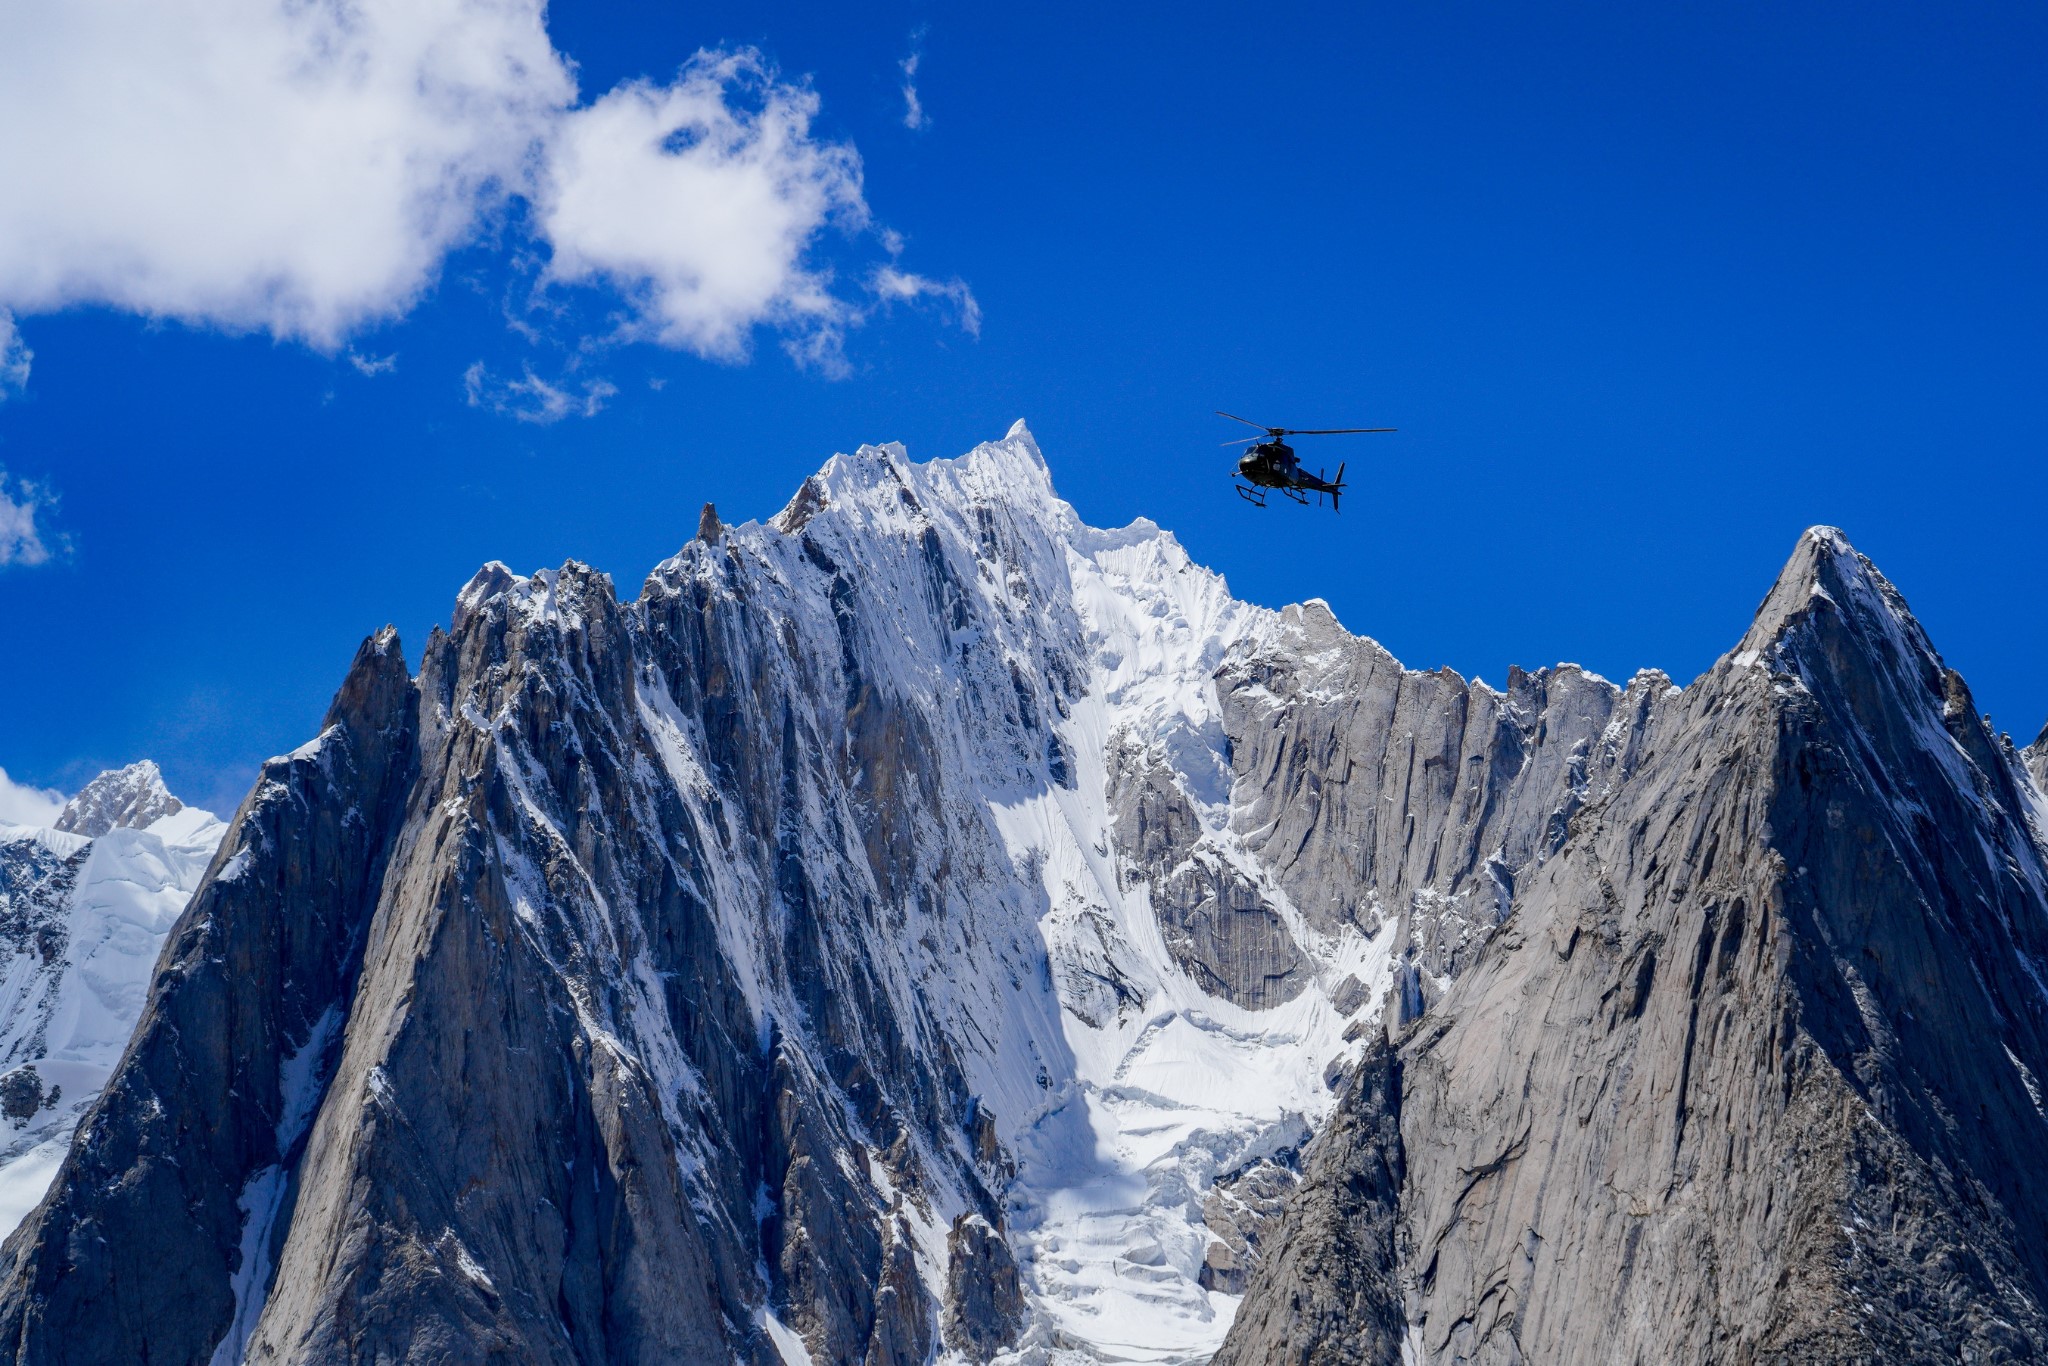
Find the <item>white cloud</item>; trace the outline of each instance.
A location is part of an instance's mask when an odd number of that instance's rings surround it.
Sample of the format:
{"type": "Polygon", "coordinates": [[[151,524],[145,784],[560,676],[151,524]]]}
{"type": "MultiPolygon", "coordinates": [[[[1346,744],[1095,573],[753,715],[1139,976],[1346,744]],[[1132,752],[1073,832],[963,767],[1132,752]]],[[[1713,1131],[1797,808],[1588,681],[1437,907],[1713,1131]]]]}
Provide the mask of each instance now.
{"type": "Polygon", "coordinates": [[[64,794],[54,789],[42,789],[16,782],[0,767],[0,823],[45,827],[55,824],[65,803],[64,794]]]}
{"type": "Polygon", "coordinates": [[[912,302],[927,298],[945,301],[951,305],[959,326],[972,336],[979,336],[982,317],[981,309],[967,284],[963,280],[938,281],[886,265],[873,270],[869,278],[869,288],[885,305],[892,302],[912,302]]]}
{"type": "Polygon", "coordinates": [[[530,423],[548,425],[570,416],[592,417],[602,410],[605,401],[619,392],[614,384],[601,378],[583,382],[580,395],[564,384],[553,383],[538,376],[528,364],[522,378],[507,380],[491,375],[483,361],[476,361],[464,373],[464,390],[468,406],[483,408],[530,423]]]}
{"type": "Polygon", "coordinates": [[[531,150],[574,93],[573,79],[545,33],[542,0],[69,0],[0,5],[0,307],[26,313],[94,302],[149,316],[273,333],[330,350],[356,326],[403,313],[429,284],[444,252],[473,232],[480,210],[521,184],[531,150]]]}
{"type": "Polygon", "coordinates": [[[928,125],[928,119],[915,84],[915,79],[921,60],[922,52],[914,51],[899,63],[903,76],[902,92],[906,107],[902,122],[910,130],[920,130],[928,125]]]}
{"type": "Polygon", "coordinates": [[[32,481],[13,481],[13,493],[9,489],[10,481],[4,470],[0,470],[0,567],[12,565],[33,566],[43,564],[66,548],[66,540],[38,525],[38,516],[54,507],[57,498],[46,486],[32,481]]]}
{"type": "MultiPolygon", "coordinates": [[[[509,223],[501,249],[516,275],[539,276],[534,305],[545,312],[554,286],[596,286],[622,293],[629,307],[619,335],[735,361],[748,355],[755,328],[780,329],[790,352],[832,370],[859,308],[811,256],[828,225],[859,233],[870,226],[856,151],[813,134],[816,93],[777,78],[756,52],[700,53],[669,84],[633,81],[580,105],[571,66],[547,35],[544,0],[0,0],[0,385],[20,386],[29,358],[10,317],[84,304],[305,342],[332,355],[362,330],[405,314],[433,284],[448,252],[509,223]]],[[[384,362],[348,353],[366,374],[384,362]]]]}
{"type": "Polygon", "coordinates": [[[867,224],[859,159],[852,147],[815,140],[809,129],[819,103],[813,91],[774,80],[755,53],[699,54],[669,86],[629,82],[563,119],[547,155],[535,206],[540,232],[554,251],[545,278],[559,283],[605,282],[620,291],[635,308],[628,332],[716,358],[743,359],[751,326],[764,320],[790,331],[802,350],[830,356],[848,317],[848,306],[831,292],[829,276],[806,267],[803,253],[825,224],[834,220],[851,229],[867,224]]]}
{"type": "Polygon", "coordinates": [[[351,348],[346,354],[349,364],[363,376],[370,377],[393,372],[397,364],[397,354],[393,353],[378,357],[365,355],[351,348]]]}
{"type": "Polygon", "coordinates": [[[30,374],[33,353],[22,341],[12,314],[0,309],[0,400],[4,400],[11,392],[17,392],[25,388],[30,374]]]}

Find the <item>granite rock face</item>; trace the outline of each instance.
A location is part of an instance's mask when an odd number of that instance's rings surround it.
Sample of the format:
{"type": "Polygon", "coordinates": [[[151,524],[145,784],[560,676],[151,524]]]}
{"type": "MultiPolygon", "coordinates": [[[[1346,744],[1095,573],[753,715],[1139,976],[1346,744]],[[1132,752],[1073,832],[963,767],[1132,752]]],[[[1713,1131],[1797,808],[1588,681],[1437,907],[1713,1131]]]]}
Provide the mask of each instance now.
{"type": "Polygon", "coordinates": [[[1257,881],[1202,841],[1203,824],[1163,756],[1120,746],[1113,750],[1110,792],[1122,884],[1146,883],[1168,949],[1176,964],[1212,994],[1251,1010],[1269,1009],[1299,996],[1312,967],[1257,881]]]}
{"type": "Polygon", "coordinates": [[[1017,1339],[1023,1328],[1025,1307],[1017,1269],[1006,1241],[986,1220],[977,1215],[961,1215],[948,1234],[948,1269],[944,1316],[944,1345],[974,1363],[988,1362],[1017,1339]]]}
{"type": "Polygon", "coordinates": [[[1278,1228],[1286,1199],[1299,1182],[1299,1147],[1309,1134],[1305,1124],[1291,1145],[1218,1176],[1203,1201],[1203,1224],[1217,1239],[1207,1248],[1200,1282],[1211,1291],[1235,1295],[1244,1294],[1252,1270],[1267,1251],[1266,1241],[1278,1228]]]}
{"type": "Polygon", "coordinates": [[[1267,1225],[1273,1251],[1259,1262],[1256,1279],[1213,1366],[1261,1366],[1312,1361],[1321,1366],[1355,1366],[1398,1361],[1406,1327],[1398,1241],[1404,1171],[1400,1115],[1400,1071],[1392,1047],[1379,1039],[1351,1073],[1341,1103],[1313,1146],[1301,1183],[1294,1189],[1283,1215],[1267,1225]]]}
{"type": "Polygon", "coordinates": [[[1684,694],[1654,699],[1632,734],[1630,776],[1569,814],[1554,852],[1516,884],[1509,916],[1432,1010],[1399,1032],[1391,1086],[1352,1088],[1287,1213],[1286,1256],[1262,1266],[1218,1362],[2019,1361],[2048,1350],[2048,1201],[2032,1174],[2048,1134],[2037,1078],[2048,1063],[2048,893],[2030,778],[1986,730],[1958,676],[1945,668],[1893,588],[1834,531],[1808,534],[1740,645],[1684,694]],[[1402,1176],[1389,1196],[1387,1154],[1398,1151],[1402,1176]]]}
{"type": "Polygon", "coordinates": [[[1520,875],[1561,847],[1574,812],[1632,773],[1650,712],[1673,688],[1662,674],[1646,670],[1623,689],[1570,665],[1530,673],[1512,669],[1504,693],[1449,672],[1407,671],[1376,642],[1346,633],[1320,602],[1284,610],[1279,628],[1225,661],[1216,678],[1233,747],[1239,807],[1234,816],[1248,847],[1318,928],[1355,924],[1370,933],[1392,920],[1400,956],[1390,1014],[1398,1021],[1412,1018],[1437,999],[1506,916],[1520,875]]]}
{"type": "Polygon", "coordinates": [[[32,958],[39,967],[48,968],[59,962],[68,946],[70,932],[66,912],[91,849],[83,840],[59,844],[19,834],[0,844],[0,950],[12,957],[32,958]]]}

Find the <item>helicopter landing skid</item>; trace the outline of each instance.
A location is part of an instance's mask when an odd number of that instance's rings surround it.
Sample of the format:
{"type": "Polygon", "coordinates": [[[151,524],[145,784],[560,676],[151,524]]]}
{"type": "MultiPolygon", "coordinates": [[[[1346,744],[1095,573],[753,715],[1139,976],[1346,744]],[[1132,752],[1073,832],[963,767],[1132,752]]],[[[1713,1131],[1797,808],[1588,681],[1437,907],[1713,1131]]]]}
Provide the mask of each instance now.
{"type": "Polygon", "coordinates": [[[1234,483],[1233,486],[1241,498],[1255,506],[1266,507],[1266,495],[1264,489],[1259,489],[1240,483],[1234,483]]]}

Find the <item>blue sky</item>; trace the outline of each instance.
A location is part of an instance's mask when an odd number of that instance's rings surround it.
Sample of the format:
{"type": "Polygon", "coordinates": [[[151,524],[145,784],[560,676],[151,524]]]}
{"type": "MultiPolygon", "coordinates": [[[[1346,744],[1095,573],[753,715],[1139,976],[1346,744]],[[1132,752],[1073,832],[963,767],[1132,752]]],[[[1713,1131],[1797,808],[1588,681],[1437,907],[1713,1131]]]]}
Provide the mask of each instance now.
{"type": "Polygon", "coordinates": [[[1487,676],[1570,658],[1616,678],[1653,665],[1687,681],[1736,639],[1803,526],[1835,522],[1896,581],[1998,724],[2029,740],[2048,712],[2042,382],[2048,351],[2048,12],[2036,6],[1686,4],[1037,7],[554,4],[539,29],[525,0],[368,0],[353,34],[394,79],[313,111],[277,64],[295,39],[270,0],[178,0],[169,10],[236,19],[235,42],[182,49],[128,20],[139,0],[82,0],[61,24],[18,0],[0,4],[0,255],[1,514],[0,766],[17,782],[69,790],[103,766],[154,756],[181,794],[231,807],[261,759],[309,736],[360,637],[393,620],[413,651],[480,561],[596,563],[630,593],[714,499],[729,521],[768,515],[832,451],[893,438],[919,458],[954,454],[1028,419],[1066,496],[1097,525],[1152,516],[1254,602],[1320,597],[1411,665],[1487,676]],[[1345,513],[1245,508],[1230,492],[1220,407],[1285,425],[1397,425],[1402,431],[1315,450],[1351,466],[1345,513]],[[449,60],[425,13],[496,64],[435,73],[464,99],[421,104],[416,67],[449,60]],[[632,139],[668,119],[696,169],[673,175],[632,139]],[[395,181],[389,146],[418,152],[395,181]]]}

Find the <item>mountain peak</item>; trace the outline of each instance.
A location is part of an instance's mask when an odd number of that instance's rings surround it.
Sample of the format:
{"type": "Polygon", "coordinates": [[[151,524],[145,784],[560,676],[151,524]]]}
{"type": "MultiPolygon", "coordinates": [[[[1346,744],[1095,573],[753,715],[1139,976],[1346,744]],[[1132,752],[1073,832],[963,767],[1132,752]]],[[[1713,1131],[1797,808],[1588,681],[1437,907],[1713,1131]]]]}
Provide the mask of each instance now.
{"type": "MultiPolygon", "coordinates": [[[[1874,567],[1856,551],[1843,532],[1832,526],[1813,526],[1802,534],[1758,610],[1749,635],[1763,633],[1766,640],[1776,639],[1786,625],[1805,611],[1816,593],[1827,593],[1830,581],[1838,583],[1862,570],[1875,573],[1874,567]]],[[[1756,643],[1746,639],[1744,645],[1756,643]]]]}
{"type": "Polygon", "coordinates": [[[1940,659],[1900,593],[1868,557],[1858,552],[1840,529],[1825,525],[1812,527],[1803,533],[1735,652],[1737,663],[1750,664],[1768,658],[1784,671],[1800,672],[1784,654],[1789,643],[1809,635],[1819,613],[1830,613],[1866,644],[1940,667],[1940,659]]]}
{"type": "Polygon", "coordinates": [[[167,791],[157,764],[147,759],[120,769],[106,771],[97,776],[67,803],[54,827],[58,831],[97,838],[116,828],[143,828],[164,817],[178,813],[185,805],[167,791]]]}
{"type": "Polygon", "coordinates": [[[995,443],[1027,456],[1041,467],[1045,466],[1044,458],[1032,432],[1024,419],[1020,418],[1013,423],[1000,443],[995,443]]]}
{"type": "Polygon", "coordinates": [[[786,537],[802,533],[820,514],[833,510],[833,520],[866,536],[886,526],[901,529],[923,523],[939,507],[955,518],[976,518],[999,506],[1006,521],[1032,524],[1057,537],[1074,534],[1079,520],[1056,493],[1049,468],[1027,425],[1019,419],[999,440],[984,442],[958,457],[914,460],[901,442],[867,443],[851,453],[837,453],[800,485],[789,501],[766,525],[786,537]]]}
{"type": "Polygon", "coordinates": [[[1023,419],[1017,419],[1000,440],[984,443],[968,454],[970,459],[979,456],[1013,466],[1050,486],[1051,476],[1049,467],[1033,434],[1023,419]]]}
{"type": "MultiPolygon", "coordinates": [[[[1952,783],[2005,812],[2023,808],[2022,796],[2013,785],[2016,771],[1959,673],[1948,667],[1896,587],[1836,529],[1821,527],[1806,532],[1736,652],[1723,660],[1737,669],[1762,668],[1780,693],[1798,693],[1852,740],[1848,747],[1889,776],[1871,782],[1952,783]]],[[[2040,755],[2019,756],[2039,781],[2040,755]]]]}

